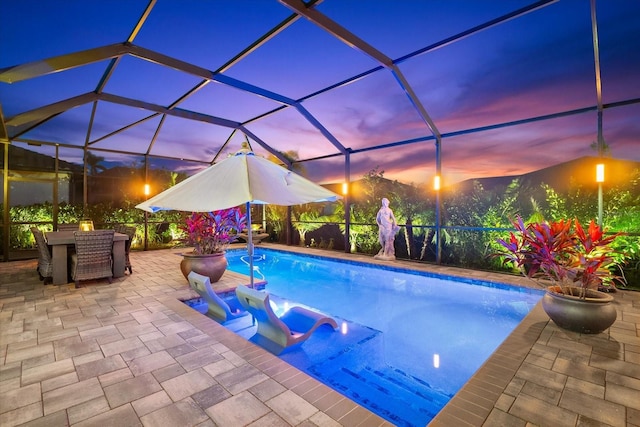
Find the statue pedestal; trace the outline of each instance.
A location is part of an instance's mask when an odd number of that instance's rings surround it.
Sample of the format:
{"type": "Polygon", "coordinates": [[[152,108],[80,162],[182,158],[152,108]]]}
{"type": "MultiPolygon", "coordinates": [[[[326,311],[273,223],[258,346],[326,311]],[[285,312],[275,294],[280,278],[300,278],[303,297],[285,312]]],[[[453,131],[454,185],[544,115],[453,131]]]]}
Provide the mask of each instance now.
{"type": "Polygon", "coordinates": [[[393,261],[397,258],[396,257],[392,255],[388,255],[379,254],[375,255],[374,254],[374,259],[376,259],[386,261],[393,261]]]}

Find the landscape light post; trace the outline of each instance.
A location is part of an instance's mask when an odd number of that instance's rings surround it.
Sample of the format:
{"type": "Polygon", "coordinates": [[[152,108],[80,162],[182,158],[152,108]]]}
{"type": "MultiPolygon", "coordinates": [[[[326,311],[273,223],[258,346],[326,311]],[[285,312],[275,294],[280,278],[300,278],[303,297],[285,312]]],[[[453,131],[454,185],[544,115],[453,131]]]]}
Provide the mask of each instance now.
{"type": "MultiPolygon", "coordinates": [[[[596,11],[596,0],[590,0],[593,49],[594,55],[595,77],[595,85],[597,101],[597,145],[598,155],[601,159],[606,151],[606,146],[603,135],[603,113],[604,109],[602,95],[602,89],[601,74],[599,56],[599,44],[596,11]]],[[[604,171],[605,166],[603,162],[596,165],[596,181],[598,184],[598,224],[602,230],[603,222],[603,193],[604,171]]]]}
{"type": "Polygon", "coordinates": [[[605,165],[601,163],[596,165],[596,181],[598,184],[598,225],[602,230],[603,224],[603,184],[605,177],[605,165]]]}

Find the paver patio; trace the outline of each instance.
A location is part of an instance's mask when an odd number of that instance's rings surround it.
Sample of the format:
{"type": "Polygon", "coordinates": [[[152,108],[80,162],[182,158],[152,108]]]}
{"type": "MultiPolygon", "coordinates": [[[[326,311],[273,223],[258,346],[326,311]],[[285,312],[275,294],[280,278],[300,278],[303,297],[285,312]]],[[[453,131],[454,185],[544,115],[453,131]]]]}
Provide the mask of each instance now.
{"type": "MultiPolygon", "coordinates": [[[[106,281],[88,282],[84,288],[74,289],[73,284],[44,287],[37,277],[35,260],[0,263],[0,425],[57,426],[69,425],[220,426],[268,425],[337,426],[383,426],[389,423],[259,347],[239,337],[178,300],[193,295],[179,269],[179,249],[131,253],[133,274],[115,280],[110,286],[106,281]]],[[[619,319],[607,332],[596,335],[579,335],[559,329],[546,317],[539,304],[432,422],[433,426],[524,426],[531,425],[572,426],[587,425],[640,426],[640,292],[618,291],[614,297],[619,319]]],[[[409,267],[485,279],[497,276],[490,273],[397,261],[409,267]]],[[[522,278],[497,275],[501,282],[525,283],[522,278]]],[[[374,262],[370,257],[347,255],[352,258],[374,262]]],[[[326,252],[339,258],[345,254],[326,252]]]]}

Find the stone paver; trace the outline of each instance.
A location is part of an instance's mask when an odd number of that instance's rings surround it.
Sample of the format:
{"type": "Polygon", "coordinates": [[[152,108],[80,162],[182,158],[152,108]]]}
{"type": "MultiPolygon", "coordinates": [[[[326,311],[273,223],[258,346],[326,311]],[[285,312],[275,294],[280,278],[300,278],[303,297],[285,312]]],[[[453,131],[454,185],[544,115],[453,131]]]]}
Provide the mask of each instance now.
{"type": "Polygon", "coordinates": [[[283,419],[291,425],[297,425],[317,412],[318,409],[299,396],[289,390],[288,390],[280,394],[265,402],[267,405],[283,419]]]}
{"type": "Polygon", "coordinates": [[[23,367],[21,381],[23,386],[29,384],[41,382],[53,378],[75,371],[75,367],[72,360],[70,359],[64,359],[56,362],[40,365],[32,368],[24,369],[23,367]]]}
{"type": "Polygon", "coordinates": [[[52,378],[41,382],[42,393],[53,390],[57,388],[65,386],[79,381],[78,379],[77,372],[74,371],[69,373],[52,378]]]}
{"type": "Polygon", "coordinates": [[[218,384],[212,386],[193,394],[191,397],[201,408],[206,409],[232,396],[225,388],[218,384]]]}
{"type": "Polygon", "coordinates": [[[231,393],[236,394],[264,381],[268,378],[263,372],[248,364],[246,364],[223,373],[215,377],[217,381],[231,392],[231,393]]]}
{"type": "Polygon", "coordinates": [[[174,402],[181,400],[184,398],[192,395],[216,384],[216,381],[202,369],[198,369],[173,378],[162,383],[162,386],[174,402]]]}
{"type": "Polygon", "coordinates": [[[4,427],[14,426],[19,425],[36,420],[43,416],[42,406],[41,402],[35,402],[37,403],[25,404],[14,410],[0,414],[0,425],[4,427]]]}
{"type": "Polygon", "coordinates": [[[112,408],[134,401],[162,390],[162,387],[149,372],[140,376],[125,380],[108,386],[104,388],[104,392],[110,405],[112,408]]]}
{"type": "Polygon", "coordinates": [[[123,368],[117,370],[106,373],[98,376],[98,378],[103,388],[110,385],[120,382],[124,380],[132,378],[134,376],[129,368],[123,368]]]}
{"type": "Polygon", "coordinates": [[[163,382],[170,379],[186,373],[183,367],[177,363],[173,364],[157,370],[152,373],[158,382],[163,382]]]}
{"type": "Polygon", "coordinates": [[[269,407],[248,392],[243,392],[223,401],[206,410],[207,413],[217,425],[226,426],[230,426],[234,425],[238,426],[250,424],[270,412],[269,407]]]}
{"type": "Polygon", "coordinates": [[[90,427],[94,426],[109,427],[118,427],[123,426],[132,427],[143,426],[131,405],[127,404],[92,417],[83,422],[74,425],[74,427],[90,427]]]}
{"type": "MultiPolygon", "coordinates": [[[[0,425],[33,427],[66,425],[83,426],[138,426],[213,425],[387,426],[391,424],[263,350],[250,344],[178,301],[192,294],[177,266],[179,250],[132,252],[133,273],[109,283],[97,281],[78,290],[69,285],[43,287],[35,272],[35,260],[0,263],[0,425]]],[[[504,425],[517,426],[640,425],[640,326],[640,293],[619,292],[615,295],[619,318],[609,331],[593,336],[583,336],[558,329],[537,306],[466,385],[432,421],[433,426],[468,425],[504,425]]],[[[413,268],[453,275],[470,273],[471,277],[491,278],[491,273],[471,272],[448,267],[408,264],[413,268]]],[[[519,278],[499,276],[498,281],[522,284],[519,278]]],[[[366,256],[346,255],[352,260],[377,263],[366,256]]],[[[332,251],[327,255],[346,256],[332,251]]],[[[305,250],[289,246],[292,251],[305,250]]]]}
{"type": "Polygon", "coordinates": [[[3,403],[0,406],[0,413],[9,412],[23,406],[42,401],[41,388],[40,384],[31,384],[31,385],[10,390],[0,394],[0,401],[3,403]]]}
{"type": "Polygon", "coordinates": [[[624,425],[625,421],[625,409],[623,405],[596,398],[592,396],[583,394],[573,390],[568,389],[564,391],[559,406],[566,409],[575,411],[577,407],[580,408],[579,414],[612,426],[624,425]]]}
{"type": "Polygon", "coordinates": [[[43,393],[43,398],[44,414],[47,415],[53,413],[62,409],[66,409],[104,395],[103,390],[97,378],[90,378],[90,379],[58,388],[49,392],[43,393]]]}
{"type": "Polygon", "coordinates": [[[122,357],[118,354],[111,356],[87,362],[88,363],[77,364],[76,370],[79,378],[81,381],[92,377],[96,377],[113,371],[119,370],[127,366],[122,357]]]}
{"type": "Polygon", "coordinates": [[[181,345],[186,344],[186,341],[176,334],[170,334],[170,335],[151,340],[144,343],[151,352],[155,352],[172,348],[181,345]]]}
{"type": "Polygon", "coordinates": [[[172,401],[165,391],[161,389],[161,391],[155,393],[144,397],[132,402],[134,408],[139,417],[141,417],[157,410],[171,405],[172,401]]]}
{"type": "Polygon", "coordinates": [[[68,418],[70,424],[75,424],[102,413],[108,412],[110,409],[108,402],[104,396],[99,397],[91,400],[72,407],[67,410],[68,418]]]}
{"type": "Polygon", "coordinates": [[[144,343],[137,337],[132,337],[108,343],[101,346],[103,352],[106,357],[127,352],[132,350],[141,349],[146,349],[144,343]]]}
{"type": "Polygon", "coordinates": [[[94,340],[82,340],[81,336],[76,336],[65,339],[54,341],[54,349],[56,360],[59,360],[89,353],[100,350],[98,343],[94,340]]]}
{"type": "Polygon", "coordinates": [[[27,346],[19,345],[22,343],[14,343],[8,345],[5,359],[5,363],[19,362],[24,360],[49,354],[53,354],[53,346],[50,342],[40,345],[33,343],[27,346]]]}
{"type": "Polygon", "coordinates": [[[221,360],[224,358],[210,347],[206,347],[199,350],[196,350],[176,357],[176,361],[181,364],[186,371],[190,371],[221,360]]]}
{"type": "MultiPolygon", "coordinates": [[[[171,404],[142,417],[141,420],[144,426],[162,427],[185,426],[195,426],[208,420],[208,416],[196,403],[189,399],[184,400],[171,404]]],[[[233,424],[226,424],[230,426],[233,424]]]]}
{"type": "Polygon", "coordinates": [[[129,367],[133,375],[137,376],[149,372],[174,364],[175,360],[170,354],[165,351],[162,351],[150,354],[134,359],[129,363],[129,367]]]}

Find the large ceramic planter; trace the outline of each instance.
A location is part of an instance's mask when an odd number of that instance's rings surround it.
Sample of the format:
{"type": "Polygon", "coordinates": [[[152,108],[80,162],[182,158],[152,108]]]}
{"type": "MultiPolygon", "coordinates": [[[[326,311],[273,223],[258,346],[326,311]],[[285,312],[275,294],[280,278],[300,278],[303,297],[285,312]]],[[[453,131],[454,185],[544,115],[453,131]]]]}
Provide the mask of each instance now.
{"type": "Polygon", "coordinates": [[[210,278],[211,283],[217,282],[223,275],[227,267],[228,263],[224,252],[220,253],[200,255],[188,253],[184,253],[180,266],[183,275],[186,279],[191,271],[192,271],[210,278]]]}
{"type": "MultiPolygon", "coordinates": [[[[611,304],[613,297],[606,293],[593,290],[587,290],[586,298],[582,299],[577,296],[561,294],[558,286],[550,286],[547,290],[542,300],[542,304],[543,308],[547,314],[559,327],[576,332],[587,334],[596,334],[605,330],[611,326],[616,319],[617,313],[615,307],[611,304]]],[[[572,289],[574,294],[578,295],[580,291],[579,288],[563,288],[566,289],[572,289]]]]}

